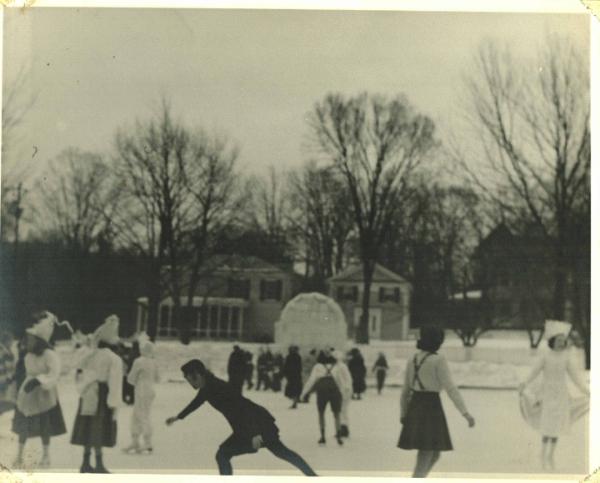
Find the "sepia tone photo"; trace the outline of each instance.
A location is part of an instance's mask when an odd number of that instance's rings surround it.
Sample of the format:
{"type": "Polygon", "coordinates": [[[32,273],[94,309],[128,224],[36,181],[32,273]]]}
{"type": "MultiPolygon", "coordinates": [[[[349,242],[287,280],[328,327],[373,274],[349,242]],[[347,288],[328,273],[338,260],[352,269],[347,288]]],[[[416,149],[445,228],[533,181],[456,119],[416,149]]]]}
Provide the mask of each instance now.
{"type": "Polygon", "coordinates": [[[0,267],[0,462],[6,470],[39,473],[330,476],[581,478],[588,474],[591,343],[591,230],[590,15],[583,13],[498,13],[398,11],[97,8],[4,9],[3,36],[0,267]]]}

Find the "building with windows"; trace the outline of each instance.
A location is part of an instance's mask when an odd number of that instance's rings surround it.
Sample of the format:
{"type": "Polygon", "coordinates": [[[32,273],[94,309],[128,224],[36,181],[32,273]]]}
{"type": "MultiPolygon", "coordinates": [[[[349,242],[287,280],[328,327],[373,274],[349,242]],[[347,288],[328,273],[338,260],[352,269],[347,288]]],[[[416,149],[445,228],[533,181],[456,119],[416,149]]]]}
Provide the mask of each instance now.
{"type": "MultiPolygon", "coordinates": [[[[189,320],[192,338],[196,339],[235,340],[267,342],[273,340],[274,324],[279,318],[282,309],[297,291],[296,277],[291,269],[285,270],[255,257],[243,257],[235,255],[214,256],[200,271],[201,276],[190,306],[187,295],[180,298],[180,315],[176,310],[172,297],[165,297],[160,303],[157,336],[161,338],[173,338],[178,336],[178,320],[189,320]]],[[[147,323],[148,301],[146,297],[138,298],[137,323],[137,330],[145,330],[147,323]]],[[[188,293],[186,286],[182,293],[188,293]]]]}
{"type": "MultiPolygon", "coordinates": [[[[410,302],[412,287],[410,283],[402,277],[380,265],[376,263],[371,287],[369,317],[369,338],[375,340],[403,340],[408,338],[410,322],[410,302]]],[[[329,296],[335,300],[341,307],[346,318],[348,329],[348,337],[353,338],[362,313],[363,276],[361,265],[352,265],[342,272],[328,279],[329,296]]]]}

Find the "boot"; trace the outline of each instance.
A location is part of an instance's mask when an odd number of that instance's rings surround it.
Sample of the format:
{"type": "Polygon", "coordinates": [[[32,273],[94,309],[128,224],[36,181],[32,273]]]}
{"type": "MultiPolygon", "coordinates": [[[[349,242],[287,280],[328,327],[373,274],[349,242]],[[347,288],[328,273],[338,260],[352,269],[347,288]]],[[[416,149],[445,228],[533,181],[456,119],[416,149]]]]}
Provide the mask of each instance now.
{"type": "Polygon", "coordinates": [[[94,468],[92,467],[90,463],[90,459],[91,453],[84,452],[84,455],[82,465],[80,468],[80,473],[92,473],[94,472],[94,468]]]}
{"type": "Polygon", "coordinates": [[[94,473],[110,474],[109,473],[111,472],[104,466],[103,461],[102,454],[96,454],[96,466],[94,469],[94,473]]]}
{"type": "Polygon", "coordinates": [[[346,438],[349,437],[349,429],[347,425],[343,424],[342,424],[340,428],[340,435],[342,438],[346,438]]]}

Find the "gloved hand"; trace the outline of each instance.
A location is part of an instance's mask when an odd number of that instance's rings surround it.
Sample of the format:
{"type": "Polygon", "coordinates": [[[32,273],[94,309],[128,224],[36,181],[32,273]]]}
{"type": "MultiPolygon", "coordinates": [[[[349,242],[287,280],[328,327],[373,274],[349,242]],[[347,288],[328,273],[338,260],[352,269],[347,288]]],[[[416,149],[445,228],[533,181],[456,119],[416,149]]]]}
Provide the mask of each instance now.
{"type": "Polygon", "coordinates": [[[34,389],[41,384],[39,380],[37,378],[33,378],[26,383],[25,384],[23,388],[25,393],[30,393],[34,389]]]}

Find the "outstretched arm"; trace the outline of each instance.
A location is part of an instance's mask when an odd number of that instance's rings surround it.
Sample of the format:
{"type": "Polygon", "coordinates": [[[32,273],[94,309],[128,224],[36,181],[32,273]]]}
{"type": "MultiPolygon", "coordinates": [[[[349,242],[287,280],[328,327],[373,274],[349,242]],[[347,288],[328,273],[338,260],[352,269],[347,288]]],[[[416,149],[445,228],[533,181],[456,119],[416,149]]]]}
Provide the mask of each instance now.
{"type": "Polygon", "coordinates": [[[206,400],[204,395],[200,392],[194,397],[194,398],[176,417],[167,419],[167,423],[169,420],[173,420],[170,424],[176,420],[180,420],[185,418],[191,413],[200,407],[206,400]]]}

